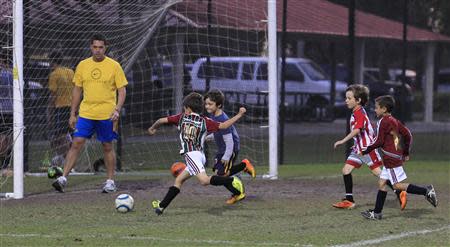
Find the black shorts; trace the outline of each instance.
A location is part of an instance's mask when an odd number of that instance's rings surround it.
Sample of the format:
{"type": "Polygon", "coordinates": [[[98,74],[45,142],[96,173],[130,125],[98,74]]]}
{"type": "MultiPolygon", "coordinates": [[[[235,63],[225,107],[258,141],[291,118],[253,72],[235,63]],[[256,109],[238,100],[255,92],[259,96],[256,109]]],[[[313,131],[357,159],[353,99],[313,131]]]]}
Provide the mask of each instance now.
{"type": "Polygon", "coordinates": [[[11,134],[13,131],[13,114],[5,113],[0,113],[0,134],[11,134]]]}
{"type": "Polygon", "coordinates": [[[59,107],[54,109],[53,120],[52,136],[54,137],[64,135],[71,132],[70,131],[69,123],[71,108],[69,107],[59,107]]]}
{"type": "Polygon", "coordinates": [[[228,162],[222,163],[222,158],[223,154],[217,154],[215,158],[215,164],[213,168],[213,172],[217,170],[217,175],[222,176],[229,173],[230,170],[236,160],[238,155],[238,151],[234,151],[236,152],[233,152],[228,162]]]}

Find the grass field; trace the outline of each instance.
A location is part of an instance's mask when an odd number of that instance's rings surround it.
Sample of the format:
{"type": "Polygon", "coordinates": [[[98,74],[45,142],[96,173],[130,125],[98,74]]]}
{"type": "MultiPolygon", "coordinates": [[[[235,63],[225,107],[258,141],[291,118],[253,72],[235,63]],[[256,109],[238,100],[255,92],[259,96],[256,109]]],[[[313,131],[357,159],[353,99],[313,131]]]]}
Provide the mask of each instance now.
{"type": "MultiPolygon", "coordinates": [[[[247,199],[233,206],[224,205],[228,194],[223,187],[201,187],[195,179],[188,181],[180,194],[162,216],[156,216],[151,209],[150,202],[163,197],[173,180],[167,175],[153,175],[168,173],[168,171],[154,171],[133,176],[121,175],[117,177],[119,192],[112,194],[100,194],[99,190],[105,177],[99,176],[71,176],[66,194],[53,193],[48,178],[30,177],[25,178],[27,195],[23,200],[0,200],[0,246],[337,246],[449,246],[450,222],[450,175],[448,162],[438,161],[412,162],[405,166],[409,181],[421,185],[433,183],[438,194],[439,206],[435,209],[421,196],[409,195],[407,208],[401,212],[393,193],[389,193],[384,210],[384,219],[380,221],[371,221],[361,218],[360,212],[373,206],[377,190],[375,177],[371,176],[365,167],[354,172],[354,194],[358,206],[352,210],[340,210],[332,208],[331,204],[342,197],[344,189],[340,171],[342,164],[313,164],[280,166],[279,180],[269,180],[244,178],[247,188],[247,199]],[[123,214],[116,212],[113,205],[115,197],[121,193],[130,193],[135,199],[136,203],[134,212],[123,214]]],[[[12,180],[8,180],[0,192],[11,191],[12,180]]],[[[260,175],[266,171],[268,167],[257,167],[260,175]]]]}

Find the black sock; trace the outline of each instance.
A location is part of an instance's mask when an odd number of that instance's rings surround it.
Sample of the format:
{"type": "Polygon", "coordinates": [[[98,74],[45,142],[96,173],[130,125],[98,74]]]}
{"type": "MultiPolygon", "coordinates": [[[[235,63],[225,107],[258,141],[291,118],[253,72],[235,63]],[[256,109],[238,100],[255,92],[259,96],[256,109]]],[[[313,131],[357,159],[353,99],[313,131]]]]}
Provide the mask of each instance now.
{"type": "Polygon", "coordinates": [[[232,177],[226,177],[214,175],[214,176],[211,177],[210,182],[211,185],[218,186],[222,185],[226,187],[233,195],[239,195],[240,193],[232,184],[234,178],[232,177]]]}
{"type": "Polygon", "coordinates": [[[230,174],[229,175],[231,176],[244,170],[246,166],[245,163],[241,162],[241,163],[237,165],[233,165],[230,170],[230,174]]]}
{"type": "Polygon", "coordinates": [[[408,184],[410,185],[408,186],[406,192],[407,190],[407,193],[422,195],[426,196],[427,189],[423,187],[412,184],[408,184]]]}
{"type": "Polygon", "coordinates": [[[164,198],[160,203],[160,207],[165,208],[166,208],[177,195],[180,191],[180,189],[174,186],[171,186],[168,191],[164,198]]]}
{"type": "Polygon", "coordinates": [[[353,182],[352,181],[352,175],[351,173],[349,174],[343,175],[345,187],[346,195],[346,199],[352,202],[354,202],[353,196],[352,193],[353,182]]]}
{"type": "Polygon", "coordinates": [[[399,190],[395,190],[391,182],[389,181],[391,180],[387,180],[386,185],[390,187],[396,194],[399,199],[401,191],[399,190]]]}
{"type": "Polygon", "coordinates": [[[376,213],[380,213],[382,212],[385,201],[387,194],[387,193],[388,192],[379,190],[377,196],[374,212],[376,213]]]}

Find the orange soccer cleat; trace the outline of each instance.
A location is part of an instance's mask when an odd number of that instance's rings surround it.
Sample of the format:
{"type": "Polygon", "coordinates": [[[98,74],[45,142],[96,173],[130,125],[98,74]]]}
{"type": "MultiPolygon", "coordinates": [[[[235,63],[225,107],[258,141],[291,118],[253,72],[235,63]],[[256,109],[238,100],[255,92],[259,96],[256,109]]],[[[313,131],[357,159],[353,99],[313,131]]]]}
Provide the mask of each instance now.
{"type": "Polygon", "coordinates": [[[343,200],[332,205],[332,206],[336,208],[349,209],[353,209],[356,205],[355,203],[345,199],[343,199],[343,200]]]}
{"type": "Polygon", "coordinates": [[[407,192],[405,191],[401,191],[403,192],[400,192],[399,198],[400,202],[401,210],[404,210],[406,206],[407,202],[407,192]]]}
{"type": "Polygon", "coordinates": [[[230,204],[228,205],[234,204],[239,201],[244,199],[246,197],[245,193],[242,193],[238,195],[234,195],[229,198],[226,202],[226,204],[230,204]]]}
{"type": "Polygon", "coordinates": [[[254,167],[248,159],[246,159],[242,160],[243,164],[244,162],[246,166],[245,167],[244,172],[248,173],[252,178],[255,178],[256,176],[256,172],[254,167]]]}

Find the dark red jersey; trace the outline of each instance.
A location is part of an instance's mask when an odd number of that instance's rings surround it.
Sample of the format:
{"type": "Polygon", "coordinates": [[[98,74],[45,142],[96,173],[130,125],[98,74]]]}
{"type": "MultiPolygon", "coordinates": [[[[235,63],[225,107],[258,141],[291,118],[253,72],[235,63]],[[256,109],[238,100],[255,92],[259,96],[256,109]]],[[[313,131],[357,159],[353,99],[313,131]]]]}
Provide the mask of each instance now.
{"type": "Polygon", "coordinates": [[[218,131],[220,123],[195,113],[187,114],[182,113],[182,114],[175,115],[167,117],[169,123],[177,126],[180,133],[179,139],[181,144],[180,154],[184,154],[188,152],[195,151],[203,151],[205,138],[208,133],[212,133],[218,131]]]}
{"type": "Polygon", "coordinates": [[[392,168],[402,166],[405,156],[409,156],[409,153],[412,142],[412,137],[411,133],[408,128],[404,126],[401,122],[390,115],[382,117],[377,124],[376,136],[374,142],[367,147],[367,149],[362,154],[366,154],[375,149],[379,148],[383,157],[383,163],[386,168],[392,168]]]}

